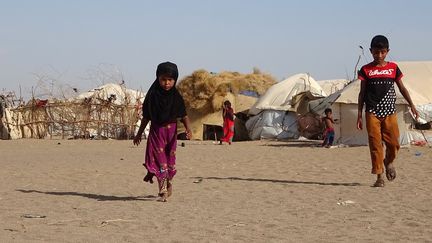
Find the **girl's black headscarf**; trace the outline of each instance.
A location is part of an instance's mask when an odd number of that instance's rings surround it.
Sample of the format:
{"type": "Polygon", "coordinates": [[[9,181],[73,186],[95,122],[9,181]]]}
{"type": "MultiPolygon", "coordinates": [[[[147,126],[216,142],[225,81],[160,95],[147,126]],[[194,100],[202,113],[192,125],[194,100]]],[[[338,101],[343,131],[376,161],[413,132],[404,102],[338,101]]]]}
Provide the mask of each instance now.
{"type": "Polygon", "coordinates": [[[176,84],[178,77],[178,70],[176,64],[169,62],[165,62],[158,65],[156,73],[156,80],[154,81],[146,95],[143,106],[143,117],[152,121],[157,124],[164,124],[170,122],[176,121],[177,118],[181,118],[186,116],[186,110],[183,98],[176,88],[176,84]],[[169,91],[165,90],[160,86],[158,78],[162,75],[166,75],[169,76],[175,80],[175,84],[169,91]]]}

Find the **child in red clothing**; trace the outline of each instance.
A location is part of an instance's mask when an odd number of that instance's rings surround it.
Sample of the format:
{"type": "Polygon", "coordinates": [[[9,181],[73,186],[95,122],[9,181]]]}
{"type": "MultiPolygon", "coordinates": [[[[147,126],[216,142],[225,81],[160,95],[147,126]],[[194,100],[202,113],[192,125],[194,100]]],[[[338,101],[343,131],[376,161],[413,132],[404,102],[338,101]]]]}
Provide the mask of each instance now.
{"type": "Polygon", "coordinates": [[[228,101],[225,101],[222,108],[223,110],[223,127],[224,135],[221,139],[219,144],[223,145],[222,144],[222,142],[226,142],[231,145],[234,134],[234,112],[232,107],[231,106],[231,102],[227,100],[228,101]]]}

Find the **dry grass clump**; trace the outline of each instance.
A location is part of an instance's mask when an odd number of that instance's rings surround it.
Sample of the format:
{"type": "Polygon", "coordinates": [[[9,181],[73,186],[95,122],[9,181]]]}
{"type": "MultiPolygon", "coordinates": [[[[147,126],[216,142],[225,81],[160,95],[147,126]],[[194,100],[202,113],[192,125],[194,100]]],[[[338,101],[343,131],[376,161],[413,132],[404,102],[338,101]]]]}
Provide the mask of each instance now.
{"type": "Polygon", "coordinates": [[[277,82],[271,75],[262,73],[255,67],[253,73],[249,74],[241,74],[237,72],[229,72],[227,71],[215,74],[204,70],[198,70],[181,80],[177,88],[183,96],[187,107],[190,110],[204,114],[219,111],[225,98],[228,93],[237,94],[241,91],[253,91],[261,95],[271,86],[277,82]]]}

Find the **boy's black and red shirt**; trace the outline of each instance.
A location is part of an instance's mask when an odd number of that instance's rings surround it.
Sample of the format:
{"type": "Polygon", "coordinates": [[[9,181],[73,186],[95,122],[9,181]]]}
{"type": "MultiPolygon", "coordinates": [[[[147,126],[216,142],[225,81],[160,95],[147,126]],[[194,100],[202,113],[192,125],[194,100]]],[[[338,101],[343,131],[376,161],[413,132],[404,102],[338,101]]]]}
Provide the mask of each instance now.
{"type": "Polygon", "coordinates": [[[364,101],[366,105],[366,111],[374,114],[378,117],[384,117],[392,114],[396,112],[395,106],[396,98],[396,93],[394,87],[394,83],[400,81],[403,75],[396,63],[388,62],[385,66],[377,66],[373,63],[370,63],[363,66],[358,73],[358,77],[362,82],[366,82],[366,87],[364,101]]]}

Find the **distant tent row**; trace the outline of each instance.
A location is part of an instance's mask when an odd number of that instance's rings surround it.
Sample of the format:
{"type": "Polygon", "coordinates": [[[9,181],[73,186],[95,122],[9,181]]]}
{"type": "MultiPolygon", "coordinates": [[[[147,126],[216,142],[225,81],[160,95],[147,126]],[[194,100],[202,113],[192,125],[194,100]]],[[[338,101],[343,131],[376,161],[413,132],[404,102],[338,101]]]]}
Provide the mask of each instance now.
{"type": "MultiPolygon", "coordinates": [[[[307,74],[297,74],[274,85],[262,96],[258,100],[256,104],[251,108],[249,113],[252,117],[247,121],[246,125],[251,139],[272,138],[296,138],[303,136],[314,139],[323,129],[318,116],[322,115],[325,108],[332,108],[334,118],[340,121],[335,126],[336,133],[335,142],[350,145],[364,145],[368,144],[366,130],[360,131],[356,129],[358,95],[360,88],[360,81],[356,80],[349,82],[345,80],[329,80],[322,82],[317,82],[307,74]],[[328,97],[326,91],[330,92],[328,97]]],[[[424,121],[431,121],[432,87],[432,62],[398,62],[400,67],[404,74],[403,83],[410,92],[413,102],[422,113],[424,121]]],[[[401,144],[408,144],[415,140],[423,140],[422,134],[413,128],[414,121],[409,111],[409,107],[398,91],[396,102],[401,144]]]]}

